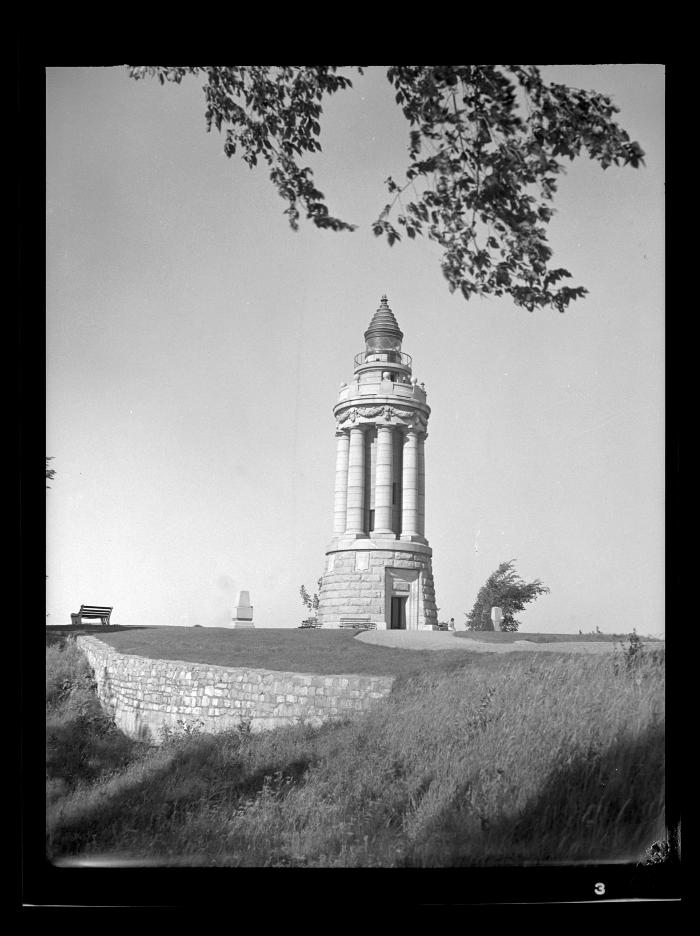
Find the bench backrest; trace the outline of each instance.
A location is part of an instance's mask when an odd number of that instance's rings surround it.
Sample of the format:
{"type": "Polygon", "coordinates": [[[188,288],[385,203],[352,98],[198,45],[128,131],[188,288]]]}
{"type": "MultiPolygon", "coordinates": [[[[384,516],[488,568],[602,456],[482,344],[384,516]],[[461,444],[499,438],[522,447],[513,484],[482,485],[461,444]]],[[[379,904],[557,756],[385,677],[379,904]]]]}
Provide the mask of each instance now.
{"type": "Polygon", "coordinates": [[[97,615],[105,614],[112,611],[114,607],[85,605],[81,605],[80,613],[84,615],[88,616],[92,614],[97,615]]]}

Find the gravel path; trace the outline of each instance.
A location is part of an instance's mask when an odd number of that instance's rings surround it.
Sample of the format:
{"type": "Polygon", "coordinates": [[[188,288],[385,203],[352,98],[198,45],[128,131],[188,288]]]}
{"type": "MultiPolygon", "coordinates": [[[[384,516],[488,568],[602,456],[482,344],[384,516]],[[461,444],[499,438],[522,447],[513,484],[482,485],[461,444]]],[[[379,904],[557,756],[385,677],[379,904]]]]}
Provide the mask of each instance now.
{"type": "MultiPolygon", "coordinates": [[[[469,638],[460,638],[449,632],[437,631],[419,631],[375,630],[356,634],[357,639],[369,644],[416,650],[444,650],[503,653],[529,651],[589,653],[590,654],[611,653],[616,645],[615,641],[567,642],[537,643],[525,640],[517,640],[511,643],[492,643],[469,638]]],[[[664,647],[662,642],[654,642],[653,647],[664,647]]]]}

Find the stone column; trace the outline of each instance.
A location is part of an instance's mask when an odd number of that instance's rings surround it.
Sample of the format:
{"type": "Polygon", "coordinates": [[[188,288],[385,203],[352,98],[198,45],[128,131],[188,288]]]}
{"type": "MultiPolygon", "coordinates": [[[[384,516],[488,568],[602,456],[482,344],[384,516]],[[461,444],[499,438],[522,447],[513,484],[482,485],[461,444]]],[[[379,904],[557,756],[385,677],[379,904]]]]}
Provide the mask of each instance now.
{"type": "Polygon", "coordinates": [[[402,536],[418,536],[418,478],[417,473],[418,461],[418,436],[415,428],[408,428],[404,438],[402,484],[402,536]]]}
{"type": "Polygon", "coordinates": [[[355,426],[350,429],[348,477],[347,486],[347,512],[346,533],[361,535],[365,534],[364,522],[365,506],[365,441],[363,429],[359,426],[355,426]]]}
{"type": "Polygon", "coordinates": [[[424,453],[425,433],[420,433],[418,436],[417,460],[417,530],[419,535],[425,537],[425,457],[424,453]]]}
{"type": "Polygon", "coordinates": [[[394,451],[393,481],[392,508],[392,529],[397,536],[401,533],[401,490],[402,468],[403,434],[397,427],[393,433],[394,451]]]}
{"type": "Polygon", "coordinates": [[[337,450],[335,484],[334,517],[333,533],[341,536],[346,530],[348,479],[349,447],[350,436],[346,430],[340,430],[337,434],[337,450]]]}
{"type": "Polygon", "coordinates": [[[392,525],[393,457],[393,427],[388,425],[377,425],[377,451],[375,485],[375,527],[374,532],[384,534],[393,534],[392,525]]]}

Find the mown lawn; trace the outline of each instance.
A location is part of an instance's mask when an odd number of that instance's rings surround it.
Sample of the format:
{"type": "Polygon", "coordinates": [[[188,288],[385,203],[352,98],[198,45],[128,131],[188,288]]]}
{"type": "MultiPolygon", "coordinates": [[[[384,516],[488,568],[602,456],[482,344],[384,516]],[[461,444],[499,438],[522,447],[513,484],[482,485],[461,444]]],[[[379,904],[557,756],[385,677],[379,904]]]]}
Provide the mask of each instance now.
{"type": "MultiPolygon", "coordinates": [[[[180,660],[185,662],[234,667],[246,667],[320,674],[410,675],[417,672],[447,670],[470,663],[462,653],[456,655],[454,650],[407,650],[366,644],[354,638],[356,631],[286,628],[241,630],[222,628],[155,627],[142,626],[107,628],[98,626],[60,629],[61,634],[89,633],[103,640],[119,652],[154,659],[180,660]]],[[[455,638],[466,644],[470,640],[500,644],[526,640],[533,643],[587,642],[596,640],[624,642],[624,635],[585,635],[462,631],[445,637],[446,641],[455,638]]],[[[48,629],[57,641],[59,628],[48,629]]]]}
{"type": "Polygon", "coordinates": [[[418,672],[451,669],[472,655],[453,651],[405,650],[366,644],[353,638],[356,631],[287,628],[242,630],[218,628],[144,627],[113,631],[105,629],[93,634],[121,653],[132,654],[152,659],[181,660],[186,662],[235,667],[248,667],[285,671],[321,674],[407,675],[418,672]]]}

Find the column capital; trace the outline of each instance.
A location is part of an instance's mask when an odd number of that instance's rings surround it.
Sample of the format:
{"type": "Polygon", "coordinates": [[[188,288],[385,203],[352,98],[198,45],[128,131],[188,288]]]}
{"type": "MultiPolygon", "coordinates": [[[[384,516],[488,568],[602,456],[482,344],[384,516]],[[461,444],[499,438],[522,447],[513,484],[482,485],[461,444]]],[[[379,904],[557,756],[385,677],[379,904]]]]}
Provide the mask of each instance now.
{"type": "Polygon", "coordinates": [[[427,437],[427,430],[426,426],[417,421],[417,422],[408,425],[399,423],[396,424],[396,428],[405,436],[411,435],[413,437],[427,437]]]}

